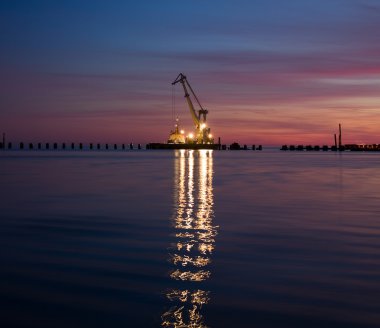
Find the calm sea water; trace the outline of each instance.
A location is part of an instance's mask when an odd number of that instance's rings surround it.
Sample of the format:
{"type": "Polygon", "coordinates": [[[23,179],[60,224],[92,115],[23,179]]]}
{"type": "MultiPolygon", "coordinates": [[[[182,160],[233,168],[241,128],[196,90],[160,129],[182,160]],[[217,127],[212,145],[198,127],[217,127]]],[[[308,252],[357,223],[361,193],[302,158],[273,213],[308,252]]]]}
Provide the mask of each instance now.
{"type": "Polygon", "coordinates": [[[0,327],[295,327],[380,327],[380,154],[372,153],[213,151],[49,152],[0,152],[1,195],[0,200],[0,327]]]}

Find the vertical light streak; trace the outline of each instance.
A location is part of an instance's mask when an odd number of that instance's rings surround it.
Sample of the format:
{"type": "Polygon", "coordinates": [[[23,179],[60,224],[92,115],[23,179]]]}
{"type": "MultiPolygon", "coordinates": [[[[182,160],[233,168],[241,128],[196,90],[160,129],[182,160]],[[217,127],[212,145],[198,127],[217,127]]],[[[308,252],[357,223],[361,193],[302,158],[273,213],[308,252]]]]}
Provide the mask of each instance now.
{"type": "Polygon", "coordinates": [[[162,315],[162,327],[186,327],[201,328],[205,327],[204,318],[201,312],[202,306],[210,301],[209,291],[200,289],[206,280],[210,278],[211,272],[207,267],[211,261],[210,255],[213,250],[218,227],[212,225],[214,215],[213,206],[213,169],[212,150],[188,151],[182,151],[176,152],[175,161],[174,177],[175,209],[174,224],[176,240],[175,253],[170,255],[170,260],[174,267],[169,277],[177,282],[178,287],[167,291],[166,295],[169,300],[176,304],[162,315]],[[193,284],[198,284],[194,289],[193,284]]]}

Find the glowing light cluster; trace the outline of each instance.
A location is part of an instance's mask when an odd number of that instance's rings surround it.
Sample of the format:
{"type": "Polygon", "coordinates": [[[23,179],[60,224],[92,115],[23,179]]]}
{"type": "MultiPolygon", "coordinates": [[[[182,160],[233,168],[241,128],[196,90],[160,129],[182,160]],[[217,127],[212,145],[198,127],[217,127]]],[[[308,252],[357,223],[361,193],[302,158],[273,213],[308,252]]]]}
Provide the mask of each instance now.
{"type": "Polygon", "coordinates": [[[193,258],[187,255],[182,256],[177,254],[176,254],[172,256],[172,261],[176,266],[179,262],[182,266],[187,266],[188,264],[192,265],[196,267],[201,267],[205,266],[209,264],[211,260],[208,258],[197,256],[193,258]]]}
{"type": "Polygon", "coordinates": [[[211,276],[211,272],[209,271],[200,270],[195,272],[189,271],[182,271],[178,269],[176,270],[170,274],[171,278],[176,279],[174,280],[193,281],[199,281],[197,282],[203,281],[211,276]]]}

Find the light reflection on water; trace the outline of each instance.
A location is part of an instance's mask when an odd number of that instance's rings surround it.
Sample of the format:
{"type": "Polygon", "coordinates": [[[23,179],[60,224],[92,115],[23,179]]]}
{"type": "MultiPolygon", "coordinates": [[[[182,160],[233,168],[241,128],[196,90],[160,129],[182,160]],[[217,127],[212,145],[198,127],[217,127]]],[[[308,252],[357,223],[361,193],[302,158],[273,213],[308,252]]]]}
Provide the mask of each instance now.
{"type": "Polygon", "coordinates": [[[210,278],[211,272],[208,268],[215,245],[215,239],[218,227],[213,224],[214,215],[213,182],[213,155],[212,150],[187,151],[180,150],[175,153],[174,178],[174,201],[175,207],[174,214],[172,219],[176,238],[175,253],[170,255],[170,262],[173,268],[170,274],[170,278],[178,282],[176,287],[166,292],[166,297],[172,302],[172,306],[162,316],[162,327],[206,327],[204,317],[201,312],[203,305],[208,303],[210,299],[210,292],[202,289],[202,282],[210,278]],[[193,283],[189,288],[186,282],[193,283]]]}
{"type": "Polygon", "coordinates": [[[60,152],[0,152],[1,181],[0,214],[0,289],[1,327],[61,328],[74,327],[160,327],[165,321],[168,327],[205,327],[315,328],[326,327],[343,328],[380,327],[380,192],[379,153],[352,153],[312,152],[286,153],[278,151],[248,152],[213,151],[204,156],[198,152],[137,151],[124,153],[60,152]]]}

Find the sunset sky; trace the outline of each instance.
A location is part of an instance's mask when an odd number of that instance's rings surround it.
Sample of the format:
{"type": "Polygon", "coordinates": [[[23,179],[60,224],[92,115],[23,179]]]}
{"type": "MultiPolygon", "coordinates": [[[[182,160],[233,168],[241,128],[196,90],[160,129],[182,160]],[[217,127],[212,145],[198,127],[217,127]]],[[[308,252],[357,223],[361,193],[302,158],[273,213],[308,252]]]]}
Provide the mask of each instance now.
{"type": "MultiPolygon", "coordinates": [[[[209,123],[213,134],[225,143],[236,141],[241,143],[270,145],[293,144],[332,144],[339,125],[343,123],[343,143],[380,143],[380,1],[372,0],[248,0],[244,1],[178,0],[132,1],[66,0],[62,1],[36,0],[1,0],[0,6],[0,132],[6,132],[8,140],[31,142],[43,141],[108,142],[130,142],[141,143],[166,141],[172,126],[172,82],[181,71],[185,74],[205,108],[209,109],[209,123]]],[[[193,129],[180,84],[175,86],[174,92],[177,113],[185,130],[193,129]]]]}

